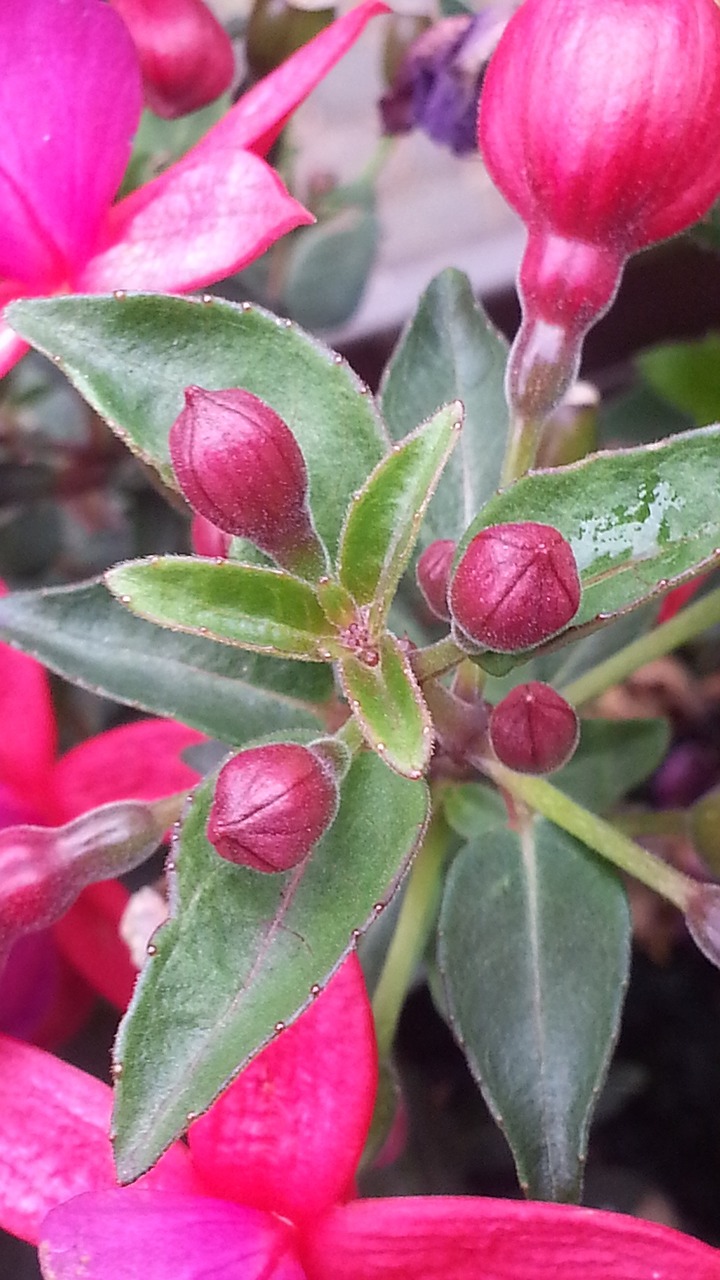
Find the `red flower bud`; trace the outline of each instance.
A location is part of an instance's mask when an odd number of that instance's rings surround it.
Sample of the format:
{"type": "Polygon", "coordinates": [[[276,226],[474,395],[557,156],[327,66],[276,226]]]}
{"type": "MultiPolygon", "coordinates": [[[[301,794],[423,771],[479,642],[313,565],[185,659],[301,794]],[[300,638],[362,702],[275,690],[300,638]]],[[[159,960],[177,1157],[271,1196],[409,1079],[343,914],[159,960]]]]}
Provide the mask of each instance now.
{"type": "Polygon", "coordinates": [[[480,531],[468,544],[452,580],[449,597],[452,616],[462,632],[478,645],[503,652],[526,649],[541,643],[565,628],[577,612],[581,596],[581,586],[572,548],[554,527],[532,522],[491,526],[480,531]]]}
{"type": "Polygon", "coordinates": [[[127,25],[138,52],[147,106],[159,116],[172,119],[197,110],[213,101],[229,88],[234,74],[234,55],[228,35],[203,0],[109,0],[127,25]]]}
{"type": "Polygon", "coordinates": [[[456,543],[451,540],[437,540],[428,546],[418,559],[416,570],[417,583],[430,610],[437,617],[444,620],[449,620],[450,616],[447,600],[450,572],[456,549],[456,543]]]}
{"type": "Polygon", "coordinates": [[[505,30],[485,77],[479,121],[479,140],[490,176],[527,225],[529,238],[519,277],[525,323],[507,374],[513,407],[527,417],[541,417],[551,410],[576,373],[584,332],[611,304],[628,255],[680,231],[703,215],[720,193],[720,168],[715,137],[720,111],[720,9],[712,0],[524,0],[505,30]],[[561,376],[548,377],[548,368],[562,369],[561,376]]]}
{"type": "Polygon", "coordinates": [[[219,529],[203,516],[195,512],[191,524],[191,538],[192,548],[195,554],[202,557],[227,559],[231,536],[219,529]]]}
{"type": "Polygon", "coordinates": [[[522,773],[541,774],[555,771],[567,762],[575,751],[579,735],[579,720],[574,710],[566,700],[549,685],[539,682],[531,682],[515,687],[492,711],[489,724],[490,741],[498,759],[509,768],[522,773]]]}
{"type": "Polygon", "coordinates": [[[305,568],[316,577],[326,568],[307,504],[308,481],[304,458],[292,432],[278,414],[251,392],[239,389],[208,391],[193,386],[185,390],[186,406],[172,426],[169,439],[171,457],[180,488],[192,507],[218,529],[230,535],[248,538],[281,564],[292,569],[305,568]]]}
{"type": "Polygon", "coordinates": [[[287,871],[302,861],[334,819],[338,803],[338,791],[330,764],[305,746],[282,743],[251,748],[236,755],[224,765],[219,774],[207,828],[208,838],[220,855],[229,861],[264,872],[287,871]]]}

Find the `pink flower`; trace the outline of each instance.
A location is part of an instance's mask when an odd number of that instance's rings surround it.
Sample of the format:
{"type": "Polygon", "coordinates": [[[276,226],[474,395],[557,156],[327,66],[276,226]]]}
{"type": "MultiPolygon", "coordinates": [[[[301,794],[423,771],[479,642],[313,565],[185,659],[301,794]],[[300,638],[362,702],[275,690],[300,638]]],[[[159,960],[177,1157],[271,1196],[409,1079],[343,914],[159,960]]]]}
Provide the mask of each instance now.
{"type": "MultiPolygon", "coordinates": [[[[370,17],[385,10],[382,0],[367,0],[326,29],[252,89],[187,154],[158,177],[116,204],[112,203],[126,168],[141,109],[141,82],[136,50],[121,18],[102,0],[20,0],[0,6],[0,104],[5,125],[0,152],[0,304],[25,296],[121,289],[187,291],[224,278],[261,254],[282,234],[313,219],[288,193],[276,173],[260,158],[290,115],[360,34],[370,17]]],[[[0,323],[0,373],[7,372],[27,348],[8,326],[0,323]]]]}
{"type": "MultiPolygon", "coordinates": [[[[58,826],[100,805],[123,799],[155,800],[194,785],[198,775],[180,759],[182,750],[204,739],[201,733],[167,719],[145,719],[96,735],[56,760],[56,727],[47,673],[37,662],[5,645],[0,647],[0,829],[25,822],[45,826],[58,826]]],[[[0,977],[0,1030],[47,1046],[61,1042],[82,1023],[97,992],[123,1010],[129,1001],[136,974],[126,948],[118,934],[118,924],[128,900],[128,892],[116,880],[90,885],[63,918],[50,929],[26,935],[15,944],[0,977]]]]}
{"type": "Polygon", "coordinates": [[[213,101],[230,87],[234,70],[234,55],[228,35],[203,0],[109,0],[129,28],[139,56],[146,105],[155,113],[166,118],[172,118],[197,110],[213,101]]]}
{"type": "Polygon", "coordinates": [[[265,1049],[207,1113],[191,1127],[187,1160],[177,1144],[153,1173],[131,1188],[114,1188],[106,1130],[111,1090],[37,1050],[0,1039],[0,1224],[40,1245],[41,1264],[47,1280],[145,1280],[314,1280],[547,1280],[720,1280],[720,1252],[668,1228],[611,1213],[559,1205],[458,1197],[418,1197],[348,1201],[372,1111],[378,1069],[371,1014],[357,958],[352,955],[301,1018],[265,1049]]]}

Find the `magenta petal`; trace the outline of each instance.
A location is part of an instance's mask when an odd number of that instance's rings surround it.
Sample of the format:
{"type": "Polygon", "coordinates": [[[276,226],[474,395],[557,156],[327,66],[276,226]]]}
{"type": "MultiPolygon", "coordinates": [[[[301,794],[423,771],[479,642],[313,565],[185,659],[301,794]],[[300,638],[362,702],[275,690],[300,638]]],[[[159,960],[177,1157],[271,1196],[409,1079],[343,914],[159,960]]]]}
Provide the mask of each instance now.
{"type": "Polygon", "coordinates": [[[418,1197],[357,1201],[332,1212],[309,1234],[303,1260],[309,1280],[691,1280],[720,1280],[720,1251],[671,1229],[624,1215],[563,1205],[452,1197],[418,1197]]]}
{"type": "Polygon", "coordinates": [[[379,0],[366,0],[338,19],[293,54],[283,63],[244,94],[232,110],[212,128],[199,145],[251,148],[261,155],[274,139],[285,121],[356,41],[372,17],[390,11],[388,5],[379,0]]]}
{"type": "Polygon", "coordinates": [[[0,377],[4,376],[20,359],[29,349],[28,344],[18,337],[4,321],[0,320],[0,377]]]}
{"type": "MultiPolygon", "coordinates": [[[[37,821],[52,813],[48,782],[54,759],[56,740],[56,729],[47,671],[36,661],[2,643],[0,653],[0,781],[16,793],[16,799],[26,809],[34,810],[32,818],[27,814],[22,821],[37,821]]],[[[8,593],[5,584],[0,581],[0,596],[8,593]]]]}
{"type": "Polygon", "coordinates": [[[205,734],[171,720],[158,718],[138,720],[96,735],[68,751],[55,766],[52,778],[60,822],[66,822],[97,806],[125,799],[152,801],[192,788],[198,782],[199,774],[184,762],[181,754],[189,747],[205,741],[205,734]]]}
{"type": "Polygon", "coordinates": [[[377,1078],[377,1055],[371,1011],[359,962],[354,954],[348,958],[316,1001],[251,1063],[208,1112],[190,1127],[189,1142],[194,1166],[214,1194],[275,1212],[299,1223],[317,1215],[347,1194],[363,1147],[372,1112],[377,1078]]]}
{"type": "MultiPolygon", "coordinates": [[[[51,1208],[83,1192],[117,1186],[108,1133],[113,1094],[107,1085],[43,1051],[0,1035],[0,1227],[24,1239],[37,1242],[40,1225],[51,1208]]],[[[143,1181],[149,1187],[183,1191],[196,1186],[185,1148],[176,1143],[143,1181]]]]}
{"type": "Polygon", "coordinates": [[[305,1275],[295,1255],[292,1229],[267,1214],[214,1199],[124,1189],[81,1196],[55,1209],[43,1223],[40,1253],[43,1275],[53,1280],[155,1280],[255,1280],[305,1280],[305,1275]]]}
{"type": "Polygon", "coordinates": [[[102,224],[126,167],[141,108],[140,76],[134,47],[122,20],[101,0],[8,0],[0,6],[0,113],[4,124],[0,152],[0,276],[19,282],[28,290],[49,292],[69,282],[95,249],[102,224]]]}
{"type": "Polygon", "coordinates": [[[109,247],[92,259],[76,283],[79,290],[93,292],[121,288],[141,290],[183,291],[196,288],[230,275],[265,251],[279,236],[314,219],[286,190],[276,173],[261,160],[220,136],[211,143],[210,136],[164,173],[117,205],[112,213],[109,247]]]}

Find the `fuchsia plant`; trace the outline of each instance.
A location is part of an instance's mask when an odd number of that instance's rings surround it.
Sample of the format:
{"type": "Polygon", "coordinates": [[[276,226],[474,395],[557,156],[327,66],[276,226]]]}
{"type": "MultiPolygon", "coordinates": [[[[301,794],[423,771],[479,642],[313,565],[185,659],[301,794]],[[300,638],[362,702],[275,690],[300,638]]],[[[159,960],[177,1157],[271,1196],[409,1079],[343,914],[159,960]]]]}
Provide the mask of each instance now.
{"type": "MultiPolygon", "coordinates": [[[[338,355],[285,319],[246,303],[164,296],[226,275],[307,217],[256,153],[268,148],[290,112],[382,6],[370,0],[339,20],[243,97],[186,157],[134,194],[113,205],[139,112],[138,60],[120,20],[98,0],[32,0],[26,12],[45,16],[41,37],[18,6],[0,13],[9,100],[29,75],[28,50],[58,47],[50,93],[35,93],[7,147],[18,161],[1,190],[8,367],[26,341],[56,361],[93,408],[192,511],[194,555],[154,555],[120,564],[87,583],[14,593],[0,600],[0,632],[67,677],[188,728],[161,731],[206,740],[168,804],[140,804],[157,828],[176,818],[167,869],[169,920],[155,933],[115,1045],[111,1164],[108,1089],[10,1038],[0,1043],[0,1208],[8,1228],[37,1243],[48,1280],[216,1275],[234,1280],[503,1280],[556,1274],[563,1280],[720,1280],[718,1252],[663,1228],[553,1202],[580,1200],[591,1116],[612,1055],[628,980],[631,928],[622,870],[677,907],[705,956],[720,964],[720,886],[676,869],[630,836],[657,829],[658,814],[622,807],[662,758],[666,742],[655,721],[621,722],[582,714],[606,689],[720,622],[717,588],[657,623],[657,607],[720,563],[720,427],[703,425],[648,444],[587,454],[573,439],[573,463],[533,469],[541,436],[545,460],[562,456],[557,402],[575,375],[585,332],[612,300],[627,256],[704,214],[720,187],[712,126],[720,106],[720,14],[713,0],[525,0],[510,21],[488,73],[478,131],[490,172],[529,227],[520,281],[524,320],[510,355],[456,271],[433,280],[397,343],[376,398],[338,355]],[[434,997],[511,1147],[525,1203],[452,1197],[353,1201],[354,1181],[370,1121],[379,1064],[355,951],[366,944],[376,973],[371,1006],[384,1080],[408,986],[424,960],[436,970],[434,997]],[[97,97],[102,49],[104,102],[114,89],[112,119],[83,105],[97,97]],[[78,133],[75,151],[54,122],[65,111],[78,133]],[[59,206],[46,200],[50,178],[63,189],[59,206]],[[397,914],[385,910],[407,874],[397,914]]],[[[78,823],[49,839],[57,911],[78,886],[74,873],[113,869],[117,842],[85,804],[78,823]],[[68,833],[83,845],[70,874],[57,864],[68,833]]],[[[42,869],[22,828],[0,838],[30,878],[42,869]]],[[[87,749],[105,760],[112,792],[119,737],[87,749]]],[[[66,943],[87,890],[52,930],[66,943]]],[[[87,790],[127,817],[119,795],[87,790]]],[[[138,761],[141,785],[154,745],[138,761]]]]}
{"type": "Polygon", "coordinates": [[[551,1273],[562,1280],[643,1280],[655,1273],[667,1280],[715,1280],[720,1274],[720,1253],[667,1228],[608,1213],[555,1205],[453,1197],[348,1200],[371,1114],[378,1071],[371,1012],[358,963],[351,956],[299,1021],[268,1046],[205,1116],[190,1127],[189,1152],[176,1145],[142,1186],[115,1190],[106,1134],[110,1090],[73,1068],[7,1039],[0,1040],[0,1135],[5,1156],[0,1166],[0,1223],[40,1245],[41,1267],[46,1280],[74,1280],[81,1268],[85,1280],[137,1280],[152,1265],[153,1280],[197,1280],[210,1274],[218,1280],[431,1280],[511,1280],[551,1273]]]}
{"type": "MultiPolygon", "coordinates": [[[[142,188],[113,205],[128,159],[142,104],[138,55],[121,18],[100,0],[31,0],[1,6],[2,106],[9,127],[3,145],[3,177],[0,186],[0,300],[55,293],[133,289],[193,290],[225,277],[260,255],[282,234],[313,219],[288,193],[277,175],[260,159],[290,114],[358,36],[368,19],[385,8],[379,0],[369,0],[328,28],[240,100],[187,155],[142,188]]],[[[7,372],[27,348],[4,324],[0,330],[0,373],[7,372]]]]}

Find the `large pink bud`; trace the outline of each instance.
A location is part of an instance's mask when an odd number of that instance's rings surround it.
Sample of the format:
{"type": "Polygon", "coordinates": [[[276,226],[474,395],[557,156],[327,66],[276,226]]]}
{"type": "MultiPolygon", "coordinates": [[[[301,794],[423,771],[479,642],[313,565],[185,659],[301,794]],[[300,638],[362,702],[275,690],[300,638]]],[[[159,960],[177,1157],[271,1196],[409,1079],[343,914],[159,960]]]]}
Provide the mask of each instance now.
{"type": "Polygon", "coordinates": [[[203,0],[109,0],[128,26],[138,53],[143,79],[146,105],[159,116],[173,118],[195,111],[213,101],[229,88],[234,75],[234,56],[229,36],[203,0]]]}
{"type": "Polygon", "coordinates": [[[551,410],[576,372],[583,334],[612,302],[626,258],[637,250],[679,232],[703,215],[720,193],[720,156],[716,140],[720,115],[720,10],[714,0],[524,0],[505,30],[485,76],[479,120],[479,142],[491,177],[527,225],[529,238],[519,277],[525,317],[523,341],[514,353],[507,380],[516,411],[537,417],[551,410]],[[562,373],[551,379],[542,365],[562,365],[562,373]]]}
{"type": "Polygon", "coordinates": [[[451,540],[436,540],[427,547],[419,557],[416,568],[417,583],[430,610],[435,616],[443,620],[449,620],[450,616],[447,600],[450,572],[456,549],[456,543],[451,540]]]}
{"type": "Polygon", "coordinates": [[[247,749],[230,759],[220,771],[207,827],[208,838],[221,856],[234,863],[264,872],[284,872],[301,863],[334,819],[338,803],[338,792],[331,765],[311,749],[299,745],[282,743],[247,749]]]}
{"type": "Polygon", "coordinates": [[[225,534],[247,538],[286,567],[317,576],[325,570],[325,560],[315,532],[307,503],[308,481],[304,459],[295,437],[279,415],[254,394],[242,389],[211,391],[192,386],[185,390],[185,407],[172,426],[169,439],[170,452],[179,486],[193,509],[225,534]]]}
{"type": "Polygon", "coordinates": [[[535,774],[554,772],[567,762],[575,751],[579,735],[579,723],[575,711],[565,699],[549,685],[539,682],[531,682],[516,687],[492,710],[489,723],[490,741],[499,760],[514,771],[535,774]]]}
{"type": "Polygon", "coordinates": [[[493,650],[508,652],[530,648],[545,641],[565,628],[577,612],[581,597],[581,585],[573,552],[565,538],[553,527],[533,522],[492,525],[480,531],[467,546],[451,582],[449,599],[452,616],[460,631],[474,643],[493,650]]]}

